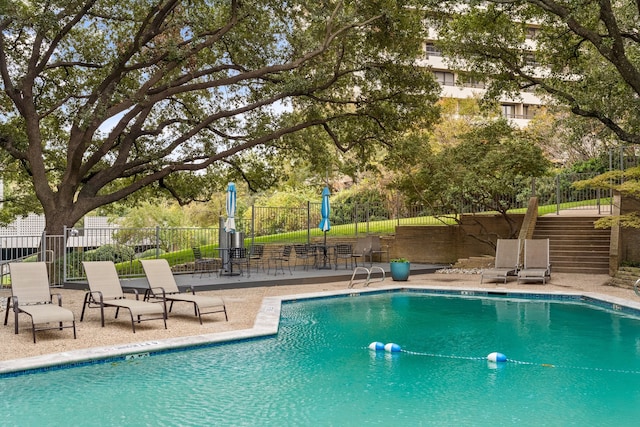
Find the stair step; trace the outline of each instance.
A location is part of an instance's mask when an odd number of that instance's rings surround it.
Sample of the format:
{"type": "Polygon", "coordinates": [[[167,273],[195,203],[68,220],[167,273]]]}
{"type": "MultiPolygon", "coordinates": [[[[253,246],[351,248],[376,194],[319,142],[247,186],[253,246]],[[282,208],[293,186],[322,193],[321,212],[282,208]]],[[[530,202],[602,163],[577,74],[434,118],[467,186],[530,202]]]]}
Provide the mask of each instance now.
{"type": "Polygon", "coordinates": [[[550,254],[555,255],[561,255],[580,254],[584,253],[589,254],[600,254],[609,252],[609,246],[589,246],[591,245],[577,246],[572,245],[570,246],[558,246],[550,247],[550,254]]]}
{"type": "Polygon", "coordinates": [[[570,266],[572,267],[567,266],[567,267],[552,267],[552,273],[563,273],[586,274],[608,274],[609,272],[608,268],[599,268],[579,266],[570,266]]]}
{"type": "Polygon", "coordinates": [[[608,256],[608,251],[576,251],[568,252],[570,251],[562,252],[550,252],[550,259],[573,259],[578,260],[586,258],[601,258],[605,255],[608,256]]]}
{"type": "Polygon", "coordinates": [[[610,235],[609,233],[596,234],[590,231],[572,231],[565,229],[559,229],[556,231],[542,232],[539,230],[534,232],[534,236],[537,236],[537,238],[555,238],[559,239],[566,238],[574,238],[583,239],[587,238],[600,239],[608,239],[610,235]]]}
{"type": "Polygon", "coordinates": [[[589,244],[581,245],[550,245],[550,253],[554,254],[575,253],[596,253],[609,252],[610,245],[587,245],[589,244]]]}
{"type": "Polygon", "coordinates": [[[610,229],[594,229],[594,222],[599,217],[565,217],[549,216],[537,218],[533,238],[538,239],[548,238],[550,242],[550,260],[553,272],[589,274],[609,274],[610,229]]]}
{"type": "Polygon", "coordinates": [[[605,233],[609,231],[608,229],[597,229],[592,225],[588,224],[584,225],[558,224],[547,224],[543,225],[537,224],[536,226],[536,230],[561,230],[582,231],[586,231],[594,233],[605,233]]]}
{"type": "Polygon", "coordinates": [[[556,271],[562,269],[572,268],[583,269],[593,269],[604,270],[608,271],[609,267],[609,263],[580,263],[568,262],[564,263],[558,262],[551,262],[552,270],[556,271]]]}
{"type": "Polygon", "coordinates": [[[578,250],[585,249],[593,251],[594,250],[599,250],[608,251],[610,247],[610,242],[594,242],[584,241],[558,242],[551,240],[549,246],[551,251],[556,251],[572,250],[576,249],[578,250]]]}

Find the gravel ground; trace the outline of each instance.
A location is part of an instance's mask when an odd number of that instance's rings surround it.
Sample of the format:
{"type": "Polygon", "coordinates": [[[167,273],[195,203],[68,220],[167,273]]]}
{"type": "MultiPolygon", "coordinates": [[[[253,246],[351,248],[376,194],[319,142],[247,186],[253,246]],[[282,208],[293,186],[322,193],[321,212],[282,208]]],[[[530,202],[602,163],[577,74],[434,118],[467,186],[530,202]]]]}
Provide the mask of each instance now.
{"type": "MultiPolygon", "coordinates": [[[[321,284],[287,285],[200,292],[204,295],[213,295],[222,297],[226,303],[229,321],[224,321],[224,314],[212,314],[203,316],[203,326],[193,314],[192,306],[187,304],[176,304],[167,321],[168,328],[164,330],[161,320],[145,322],[136,325],[136,333],[132,332],[128,313],[123,311],[118,319],[114,319],[114,310],[105,311],[106,326],[100,327],[100,314],[98,309],[88,309],[83,322],[79,322],[84,296],[84,291],[55,289],[62,294],[63,305],[76,313],[77,337],[74,341],[71,329],[38,332],[36,345],[32,341],[30,318],[26,315],[21,315],[19,320],[20,334],[14,334],[13,312],[9,313],[8,324],[0,329],[0,339],[4,343],[1,347],[0,360],[8,360],[40,355],[58,353],[73,350],[124,344],[183,336],[188,336],[252,328],[263,297],[298,294],[312,292],[346,289],[348,282],[332,282],[321,284]]],[[[372,283],[371,288],[394,285],[427,286],[442,286],[456,288],[467,288],[510,289],[540,291],[594,292],[640,302],[632,290],[605,285],[610,276],[602,275],[577,275],[556,273],[549,284],[525,284],[517,285],[515,281],[507,283],[486,283],[481,285],[478,270],[448,270],[438,274],[413,275],[408,282],[394,282],[388,277],[384,282],[372,283]]],[[[0,314],[4,315],[5,301],[0,314]]],[[[5,293],[1,297],[7,298],[7,291],[0,291],[5,293]]]]}

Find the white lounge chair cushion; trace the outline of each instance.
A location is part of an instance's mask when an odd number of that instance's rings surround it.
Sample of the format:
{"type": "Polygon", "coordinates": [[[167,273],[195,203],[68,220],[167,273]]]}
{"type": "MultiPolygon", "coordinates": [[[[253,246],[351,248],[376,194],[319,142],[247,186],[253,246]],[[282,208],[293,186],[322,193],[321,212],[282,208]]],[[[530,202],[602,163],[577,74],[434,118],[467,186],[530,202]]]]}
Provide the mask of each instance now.
{"type": "Polygon", "coordinates": [[[541,278],[549,276],[549,272],[548,269],[529,269],[525,270],[521,270],[517,275],[521,278],[541,278]]]}
{"type": "Polygon", "coordinates": [[[74,322],[74,315],[71,310],[52,304],[39,304],[37,305],[19,305],[19,309],[32,317],[33,324],[41,324],[53,322],[74,322]]]}
{"type": "Polygon", "coordinates": [[[151,303],[133,299],[117,299],[113,300],[104,300],[104,305],[126,308],[130,310],[133,316],[156,314],[160,314],[164,313],[164,308],[162,304],[158,303],[151,303]]]}
{"type": "Polygon", "coordinates": [[[166,295],[166,299],[170,301],[172,300],[177,301],[196,303],[200,308],[223,308],[225,305],[221,297],[214,297],[197,295],[185,293],[180,293],[178,294],[172,294],[166,295]]]}

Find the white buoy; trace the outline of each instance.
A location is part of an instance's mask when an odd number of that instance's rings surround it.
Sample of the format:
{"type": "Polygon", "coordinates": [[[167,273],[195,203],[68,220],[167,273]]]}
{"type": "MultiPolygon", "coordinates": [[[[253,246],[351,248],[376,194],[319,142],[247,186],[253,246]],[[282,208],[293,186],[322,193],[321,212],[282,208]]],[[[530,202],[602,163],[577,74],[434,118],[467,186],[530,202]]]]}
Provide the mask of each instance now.
{"type": "Polygon", "coordinates": [[[505,362],[507,361],[507,357],[503,354],[498,352],[493,352],[488,355],[487,356],[487,360],[491,362],[505,362]]]}
{"type": "Polygon", "coordinates": [[[384,350],[385,347],[383,343],[381,342],[373,342],[367,347],[370,349],[376,351],[380,351],[384,350]]]}
{"type": "Polygon", "coordinates": [[[388,344],[384,345],[384,350],[388,352],[399,352],[401,351],[401,347],[397,344],[393,343],[386,343],[388,344]]]}

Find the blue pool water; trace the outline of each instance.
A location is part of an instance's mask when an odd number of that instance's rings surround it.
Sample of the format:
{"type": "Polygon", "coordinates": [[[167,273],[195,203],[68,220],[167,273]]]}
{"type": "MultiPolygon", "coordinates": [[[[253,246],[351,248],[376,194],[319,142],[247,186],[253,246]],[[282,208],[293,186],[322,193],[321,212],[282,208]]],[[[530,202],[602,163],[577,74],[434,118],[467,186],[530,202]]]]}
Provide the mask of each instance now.
{"type": "Polygon", "coordinates": [[[466,298],[404,293],[387,293],[378,295],[313,300],[283,305],[280,331],[277,337],[73,368],[0,379],[0,425],[166,426],[247,425],[462,425],[486,426],[503,425],[637,425],[640,418],[640,319],[582,305],[543,301],[521,301],[496,298],[466,298]],[[397,354],[369,351],[366,346],[373,341],[398,343],[404,351],[397,354]],[[487,362],[485,356],[495,350],[506,354],[510,362],[496,365],[487,362]]]}

